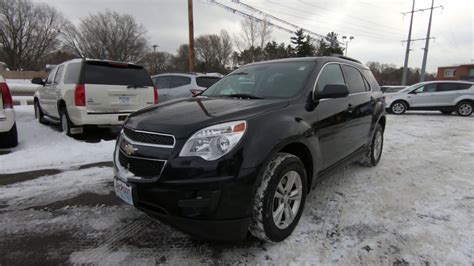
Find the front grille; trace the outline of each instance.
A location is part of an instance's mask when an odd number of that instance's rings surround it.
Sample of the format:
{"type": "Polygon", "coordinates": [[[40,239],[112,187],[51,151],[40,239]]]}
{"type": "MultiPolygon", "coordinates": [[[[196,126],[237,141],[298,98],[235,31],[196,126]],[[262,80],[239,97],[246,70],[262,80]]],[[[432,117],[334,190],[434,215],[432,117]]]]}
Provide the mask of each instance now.
{"type": "Polygon", "coordinates": [[[155,145],[170,146],[170,147],[174,146],[175,141],[173,136],[169,135],[151,132],[146,132],[134,130],[124,127],[124,133],[126,137],[135,142],[150,144],[155,145]]]}
{"type": "Polygon", "coordinates": [[[163,168],[165,164],[165,161],[148,159],[136,157],[130,157],[125,155],[120,149],[119,158],[120,165],[137,176],[144,179],[153,179],[159,177],[163,168]]]}

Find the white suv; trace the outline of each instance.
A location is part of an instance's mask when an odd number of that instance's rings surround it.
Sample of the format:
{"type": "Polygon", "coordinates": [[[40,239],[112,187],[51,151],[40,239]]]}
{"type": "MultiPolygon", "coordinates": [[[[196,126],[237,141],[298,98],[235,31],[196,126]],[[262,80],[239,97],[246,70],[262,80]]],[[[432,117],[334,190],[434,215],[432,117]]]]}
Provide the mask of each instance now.
{"type": "Polygon", "coordinates": [[[122,124],[131,113],[148,106],[158,103],[158,94],[150,77],[143,67],[135,64],[110,61],[87,59],[75,59],[63,63],[55,67],[50,73],[45,82],[39,78],[32,79],[32,83],[44,85],[36,91],[34,98],[35,116],[42,123],[47,119],[60,122],[62,128],[68,135],[82,133],[84,125],[94,125],[109,126],[122,124]]]}
{"type": "Polygon", "coordinates": [[[8,148],[17,146],[18,142],[17,135],[17,130],[15,120],[15,113],[13,107],[13,103],[11,94],[9,88],[4,79],[0,74],[0,148],[8,148]]]}
{"type": "Polygon", "coordinates": [[[445,114],[449,114],[455,111],[461,116],[469,116],[473,113],[474,107],[474,82],[460,81],[429,81],[415,84],[396,93],[385,93],[387,110],[394,114],[402,114],[408,110],[438,110],[445,114]]]}

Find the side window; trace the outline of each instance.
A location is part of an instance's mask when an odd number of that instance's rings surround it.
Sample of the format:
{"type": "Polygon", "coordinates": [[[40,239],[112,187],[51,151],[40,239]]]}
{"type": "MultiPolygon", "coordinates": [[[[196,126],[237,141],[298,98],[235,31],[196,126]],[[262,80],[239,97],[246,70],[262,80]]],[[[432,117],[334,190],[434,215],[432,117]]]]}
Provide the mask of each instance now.
{"type": "Polygon", "coordinates": [[[319,91],[322,91],[326,85],[345,85],[345,82],[340,65],[338,64],[329,64],[324,67],[321,71],[318,81],[316,85],[316,89],[319,91]]]}
{"type": "Polygon", "coordinates": [[[474,87],[474,84],[462,83],[457,83],[457,90],[466,90],[472,87],[473,85],[474,87]]]}
{"type": "Polygon", "coordinates": [[[174,88],[190,84],[191,83],[191,79],[190,77],[176,76],[171,76],[171,88],[174,88]]]}
{"type": "Polygon", "coordinates": [[[80,80],[81,68],[82,64],[80,63],[71,63],[67,65],[65,72],[64,80],[64,84],[73,84],[82,83],[80,80]]]}
{"type": "Polygon", "coordinates": [[[458,87],[456,83],[439,83],[436,90],[437,92],[454,91],[458,89],[458,87]]]}
{"type": "Polygon", "coordinates": [[[432,83],[430,84],[426,84],[416,89],[414,92],[419,93],[427,93],[436,92],[437,88],[436,89],[437,85],[436,83],[432,83]]]}
{"type": "Polygon", "coordinates": [[[360,72],[355,68],[350,66],[343,65],[344,72],[346,79],[346,81],[349,91],[350,94],[358,93],[367,91],[366,90],[366,86],[360,72]]]}
{"type": "Polygon", "coordinates": [[[47,79],[46,80],[46,84],[51,84],[53,82],[54,76],[56,72],[57,68],[53,68],[55,69],[52,69],[48,75],[47,79]]]}
{"type": "Polygon", "coordinates": [[[169,89],[171,87],[170,82],[170,76],[161,76],[156,78],[155,79],[155,85],[156,85],[158,89],[169,89]]]}
{"type": "Polygon", "coordinates": [[[64,65],[60,65],[62,66],[59,66],[56,72],[55,79],[54,77],[54,82],[55,84],[59,83],[60,80],[64,71],[64,65]]]}
{"type": "Polygon", "coordinates": [[[365,87],[365,91],[371,91],[371,89],[370,85],[364,76],[362,76],[364,83],[365,87]]]}

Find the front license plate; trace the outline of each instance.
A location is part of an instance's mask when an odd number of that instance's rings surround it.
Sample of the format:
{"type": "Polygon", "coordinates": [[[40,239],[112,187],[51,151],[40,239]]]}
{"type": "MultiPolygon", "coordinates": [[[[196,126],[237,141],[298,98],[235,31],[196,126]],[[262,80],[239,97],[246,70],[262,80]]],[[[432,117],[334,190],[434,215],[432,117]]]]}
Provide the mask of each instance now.
{"type": "Polygon", "coordinates": [[[114,184],[115,194],[128,204],[133,205],[132,188],[132,186],[125,183],[115,178],[114,180],[114,184]]]}
{"type": "Polygon", "coordinates": [[[119,98],[119,103],[124,104],[130,104],[131,100],[131,97],[129,96],[117,96],[119,97],[118,100],[119,98]]]}

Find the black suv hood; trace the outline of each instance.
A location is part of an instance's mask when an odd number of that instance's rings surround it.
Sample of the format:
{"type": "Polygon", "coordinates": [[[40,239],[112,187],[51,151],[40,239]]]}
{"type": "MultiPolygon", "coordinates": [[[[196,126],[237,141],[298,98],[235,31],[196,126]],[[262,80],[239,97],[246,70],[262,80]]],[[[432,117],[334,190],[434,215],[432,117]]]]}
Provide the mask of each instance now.
{"type": "Polygon", "coordinates": [[[141,130],[171,134],[178,138],[186,138],[198,130],[211,125],[236,120],[244,120],[250,117],[276,109],[282,108],[288,105],[288,99],[246,99],[224,98],[207,98],[199,97],[197,98],[182,99],[168,102],[141,110],[131,115],[126,124],[130,128],[141,130]]]}

